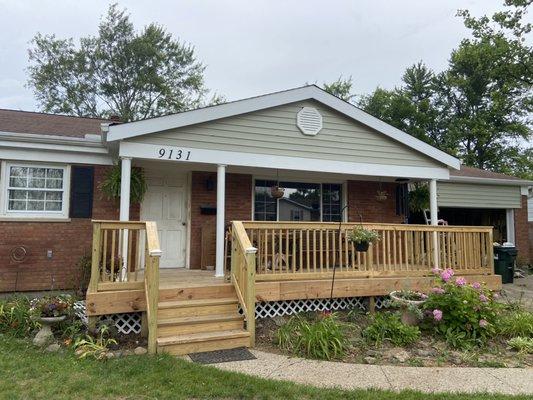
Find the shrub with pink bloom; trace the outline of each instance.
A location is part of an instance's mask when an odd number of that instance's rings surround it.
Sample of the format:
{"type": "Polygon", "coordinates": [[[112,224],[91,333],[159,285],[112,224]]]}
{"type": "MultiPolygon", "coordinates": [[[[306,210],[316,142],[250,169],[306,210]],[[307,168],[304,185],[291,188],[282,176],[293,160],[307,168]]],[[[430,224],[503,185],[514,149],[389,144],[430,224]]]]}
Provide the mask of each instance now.
{"type": "Polygon", "coordinates": [[[446,269],[440,273],[440,276],[443,281],[447,282],[454,276],[454,272],[452,269],[448,268],[449,269],[446,269]]]}
{"type": "Polygon", "coordinates": [[[438,309],[434,309],[432,313],[435,321],[441,321],[442,319],[443,313],[442,311],[438,309]]]}
{"type": "Polygon", "coordinates": [[[450,345],[459,347],[482,343],[495,333],[495,322],[501,305],[493,301],[492,292],[476,282],[470,285],[467,284],[466,279],[462,277],[452,280],[454,273],[453,269],[448,268],[439,272],[435,280],[435,284],[423,306],[425,311],[427,328],[434,329],[437,335],[442,336],[450,345]]]}
{"type": "Polygon", "coordinates": [[[435,268],[432,268],[432,273],[435,275],[439,275],[441,271],[441,269],[437,267],[433,267],[435,268]]]}
{"type": "Polygon", "coordinates": [[[465,278],[464,277],[460,277],[458,278],[457,278],[455,282],[457,286],[462,286],[466,285],[467,282],[465,278]]]}

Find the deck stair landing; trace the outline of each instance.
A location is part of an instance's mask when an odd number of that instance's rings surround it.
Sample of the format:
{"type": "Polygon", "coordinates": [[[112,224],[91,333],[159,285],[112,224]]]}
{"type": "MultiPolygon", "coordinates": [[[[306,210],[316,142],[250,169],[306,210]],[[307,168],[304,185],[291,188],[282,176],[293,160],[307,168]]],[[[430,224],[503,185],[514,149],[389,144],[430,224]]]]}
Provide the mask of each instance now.
{"type": "Polygon", "coordinates": [[[160,296],[165,299],[158,303],[158,332],[157,344],[158,352],[165,352],[176,355],[180,355],[198,352],[228,349],[240,347],[250,347],[250,334],[244,328],[244,318],[238,311],[238,298],[232,288],[223,290],[197,290],[182,299],[179,294],[175,300],[170,296],[160,296]]]}

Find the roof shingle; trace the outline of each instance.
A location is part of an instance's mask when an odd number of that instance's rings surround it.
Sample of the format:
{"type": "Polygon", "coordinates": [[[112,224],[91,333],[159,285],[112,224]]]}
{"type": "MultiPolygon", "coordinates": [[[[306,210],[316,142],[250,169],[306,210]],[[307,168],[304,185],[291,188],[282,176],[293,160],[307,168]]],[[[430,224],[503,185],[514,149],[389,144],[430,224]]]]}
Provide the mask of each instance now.
{"type": "Polygon", "coordinates": [[[86,134],[101,135],[100,124],[104,122],[111,122],[104,119],[90,118],[33,112],[3,109],[0,109],[0,132],[24,133],[31,134],[52,135],[83,138],[86,134]]]}

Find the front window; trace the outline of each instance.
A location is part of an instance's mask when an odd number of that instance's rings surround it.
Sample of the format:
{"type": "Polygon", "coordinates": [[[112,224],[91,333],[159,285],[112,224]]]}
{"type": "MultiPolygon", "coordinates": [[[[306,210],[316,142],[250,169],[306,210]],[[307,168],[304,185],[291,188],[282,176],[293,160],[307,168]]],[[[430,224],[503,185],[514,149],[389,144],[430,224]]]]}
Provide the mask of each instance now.
{"type": "Polygon", "coordinates": [[[67,167],[48,166],[7,164],[5,174],[5,211],[7,215],[21,216],[62,216],[66,214],[66,205],[67,167]]]}
{"type": "Polygon", "coordinates": [[[340,221],[341,217],[342,199],[342,184],[323,184],[296,182],[279,182],[279,187],[284,189],[283,196],[277,200],[272,194],[272,188],[278,185],[277,181],[265,180],[256,180],[254,194],[254,219],[260,221],[340,221]]]}

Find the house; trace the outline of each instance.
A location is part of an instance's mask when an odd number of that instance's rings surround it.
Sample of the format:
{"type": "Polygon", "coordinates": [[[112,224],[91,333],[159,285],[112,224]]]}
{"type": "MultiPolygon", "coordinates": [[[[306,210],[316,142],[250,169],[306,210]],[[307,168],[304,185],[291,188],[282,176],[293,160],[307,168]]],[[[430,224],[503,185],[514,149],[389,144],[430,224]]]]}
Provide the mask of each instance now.
{"type": "Polygon", "coordinates": [[[87,295],[87,312],[93,322],[99,315],[143,312],[143,328],[148,335],[150,351],[158,349],[178,353],[253,344],[255,317],[272,312],[282,313],[309,305],[322,307],[330,296],[345,302],[365,296],[379,296],[401,287],[428,289],[433,266],[456,268],[459,273],[498,289],[502,279],[493,273],[493,229],[489,226],[437,226],[439,212],[466,225],[478,224],[478,219],[460,217],[460,208],[505,210],[507,240],[513,232],[521,252],[528,248],[526,188],[533,183],[507,177],[465,176],[461,173],[482,173],[461,168],[459,160],[371,116],[313,85],[166,116],[128,123],[10,111],[0,111],[1,207],[0,275],[2,291],[33,290],[67,287],[77,279],[76,262],[85,254],[92,254],[91,278],[87,295]],[[408,184],[428,181],[430,190],[430,226],[406,225],[408,184]],[[114,163],[121,163],[121,201],[107,200],[98,188],[114,163]],[[364,252],[358,251],[347,235],[356,224],[378,231],[381,239],[364,252]],[[130,178],[133,168],[142,168],[148,189],[141,205],[130,205],[130,178]],[[332,284],[332,274],[336,270],[338,282],[332,284]]]}

